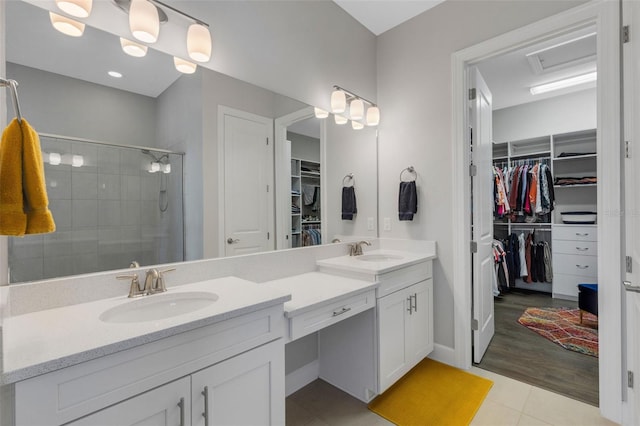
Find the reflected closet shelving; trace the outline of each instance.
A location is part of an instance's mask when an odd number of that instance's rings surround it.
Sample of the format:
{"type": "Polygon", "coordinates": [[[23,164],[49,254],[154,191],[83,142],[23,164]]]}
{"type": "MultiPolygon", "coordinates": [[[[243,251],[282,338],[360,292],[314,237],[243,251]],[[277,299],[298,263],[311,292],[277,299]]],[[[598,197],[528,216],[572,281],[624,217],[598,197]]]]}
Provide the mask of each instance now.
{"type": "Polygon", "coordinates": [[[305,245],[303,235],[304,231],[312,229],[318,230],[317,235],[322,227],[321,217],[320,192],[321,173],[320,172],[320,163],[297,158],[291,158],[291,247],[300,247],[305,245]]]}

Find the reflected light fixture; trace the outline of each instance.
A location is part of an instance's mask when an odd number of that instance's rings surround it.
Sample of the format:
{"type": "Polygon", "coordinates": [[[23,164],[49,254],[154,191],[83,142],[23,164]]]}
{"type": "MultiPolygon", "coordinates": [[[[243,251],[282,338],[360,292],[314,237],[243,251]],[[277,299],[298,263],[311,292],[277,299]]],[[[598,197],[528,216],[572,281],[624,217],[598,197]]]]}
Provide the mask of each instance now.
{"type": "Polygon", "coordinates": [[[55,0],[56,4],[60,10],[70,15],[75,17],[84,18],[88,17],[91,12],[92,8],[92,0],[55,0]]]}
{"type": "Polygon", "coordinates": [[[352,129],[357,130],[363,129],[365,125],[357,121],[352,121],[352,129]]]}
{"type": "Polygon", "coordinates": [[[337,88],[332,92],[331,99],[331,110],[334,114],[338,114],[343,113],[346,109],[346,96],[345,92],[338,88],[337,88]]]}
{"type": "Polygon", "coordinates": [[[147,0],[131,0],[129,12],[129,25],[133,36],[137,39],[146,43],[155,43],[157,40],[159,32],[159,15],[156,6],[147,0]]]}
{"type": "Polygon", "coordinates": [[[364,102],[360,99],[356,98],[351,101],[350,106],[350,116],[352,120],[361,120],[364,116],[364,102]]]}
{"type": "Polygon", "coordinates": [[[84,160],[82,155],[73,155],[72,158],[72,167],[82,167],[84,164],[84,160]]]}
{"type": "Polygon", "coordinates": [[[595,71],[593,72],[576,76],[557,81],[530,87],[530,94],[535,95],[552,91],[570,87],[586,83],[593,82],[597,80],[597,72],[595,71]]]}
{"type": "Polygon", "coordinates": [[[329,114],[329,112],[319,108],[315,107],[314,108],[314,113],[316,118],[321,119],[327,118],[329,114]]]}
{"type": "Polygon", "coordinates": [[[195,23],[189,26],[187,37],[187,50],[190,58],[197,62],[209,62],[211,55],[212,45],[211,36],[209,30],[205,25],[199,23],[195,23]]]}
{"type": "Polygon", "coordinates": [[[197,67],[197,65],[188,61],[182,59],[177,57],[174,57],[174,64],[176,69],[180,72],[186,74],[191,74],[195,72],[197,67]]]}
{"type": "Polygon", "coordinates": [[[171,171],[171,164],[169,163],[165,164],[162,164],[161,167],[161,171],[166,174],[170,173],[171,171]]]}
{"type": "Polygon", "coordinates": [[[366,122],[368,126],[376,126],[379,124],[380,118],[380,112],[378,107],[376,106],[372,106],[367,109],[366,120],[366,122]]]}
{"type": "Polygon", "coordinates": [[[49,153],[48,158],[50,166],[51,165],[60,165],[61,163],[62,157],[61,159],[61,154],[52,152],[53,153],[49,153]]]}
{"type": "Polygon", "coordinates": [[[122,73],[115,71],[108,71],[108,75],[115,78],[122,78],[122,73]]]}
{"type": "Polygon", "coordinates": [[[160,166],[161,166],[159,162],[151,162],[150,165],[149,172],[151,173],[155,173],[159,171],[160,171],[160,166]]]}
{"type": "Polygon", "coordinates": [[[335,123],[339,125],[343,125],[345,124],[349,121],[346,117],[339,115],[335,114],[334,117],[335,123]]]}
{"type": "Polygon", "coordinates": [[[139,43],[120,37],[121,46],[124,52],[129,55],[135,57],[144,57],[147,53],[148,47],[139,43]]]}
{"type": "Polygon", "coordinates": [[[66,35],[74,37],[81,37],[84,31],[85,24],[71,19],[64,16],[49,12],[50,18],[52,24],[55,29],[66,35]]]}

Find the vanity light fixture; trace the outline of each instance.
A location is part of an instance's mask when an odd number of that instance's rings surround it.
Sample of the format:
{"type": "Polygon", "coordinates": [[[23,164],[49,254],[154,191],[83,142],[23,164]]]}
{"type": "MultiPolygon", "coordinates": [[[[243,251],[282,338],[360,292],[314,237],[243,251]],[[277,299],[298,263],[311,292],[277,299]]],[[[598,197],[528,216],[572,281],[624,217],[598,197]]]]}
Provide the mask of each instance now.
{"type": "Polygon", "coordinates": [[[363,124],[360,122],[356,121],[352,121],[352,129],[356,130],[360,130],[364,128],[364,124],[363,124]]]}
{"type": "Polygon", "coordinates": [[[149,173],[155,173],[159,171],[160,171],[160,166],[161,166],[159,162],[151,162],[150,164],[149,173]]]}
{"type": "Polygon", "coordinates": [[[367,109],[366,120],[367,125],[370,126],[376,126],[379,124],[380,118],[380,112],[378,107],[376,106],[371,106],[371,107],[367,109]]]}
{"type": "Polygon", "coordinates": [[[115,78],[122,78],[122,73],[115,71],[108,71],[108,75],[115,78]]]}
{"type": "Polygon", "coordinates": [[[81,22],[76,21],[67,17],[50,12],[50,19],[52,24],[55,29],[66,35],[74,37],[81,37],[84,31],[85,24],[81,22]]]}
{"type": "Polygon", "coordinates": [[[59,9],[68,14],[75,17],[84,18],[88,17],[90,15],[92,8],[92,0],[54,0],[59,9]]]}
{"type": "Polygon", "coordinates": [[[329,112],[324,110],[317,107],[314,107],[314,113],[316,118],[321,119],[327,118],[329,114],[329,112]]]}
{"type": "Polygon", "coordinates": [[[82,167],[84,164],[84,160],[82,155],[73,155],[72,158],[72,167],[82,167]]]}
{"type": "MultiPolygon", "coordinates": [[[[342,104],[338,104],[338,101],[342,102],[343,98],[345,108],[346,110],[346,102],[350,101],[350,116],[352,120],[358,121],[366,117],[366,124],[369,126],[375,126],[379,125],[380,115],[379,107],[374,103],[343,88],[337,86],[333,86],[334,90],[331,96],[331,101],[332,111],[336,114],[335,106],[342,106],[342,104]],[[366,103],[368,106],[366,111],[366,115],[364,111],[366,103]]],[[[338,119],[336,115],[336,123],[338,123],[338,119]]]]}
{"type": "Polygon", "coordinates": [[[340,115],[334,114],[334,119],[336,124],[341,125],[342,125],[346,124],[349,120],[345,117],[340,115]]]}
{"type": "Polygon", "coordinates": [[[155,5],[147,0],[131,0],[129,11],[129,25],[131,32],[135,38],[146,43],[156,43],[159,33],[159,26],[160,24],[158,11],[155,5]]]}
{"type": "Polygon", "coordinates": [[[351,101],[350,106],[350,116],[352,120],[360,120],[365,117],[364,116],[364,102],[360,99],[356,98],[351,101]]]}
{"type": "Polygon", "coordinates": [[[169,163],[165,163],[167,164],[161,164],[161,171],[166,174],[172,173],[171,172],[171,164],[169,163]]]}
{"type": "Polygon", "coordinates": [[[336,87],[331,96],[331,111],[335,114],[339,114],[345,112],[346,108],[346,93],[336,86],[333,87],[336,87]]]}
{"type": "Polygon", "coordinates": [[[176,69],[182,73],[187,74],[192,74],[196,71],[197,65],[188,61],[182,59],[177,57],[174,57],[174,64],[176,69]]]}
{"type": "Polygon", "coordinates": [[[190,58],[198,62],[207,62],[210,60],[211,56],[212,45],[211,36],[208,28],[200,23],[195,23],[189,26],[187,37],[187,50],[190,58]]]}
{"type": "Polygon", "coordinates": [[[60,165],[62,159],[61,154],[52,152],[53,153],[49,153],[48,158],[50,166],[51,165],[60,165]]]}
{"type": "Polygon", "coordinates": [[[552,91],[570,87],[586,83],[593,82],[597,80],[597,72],[595,71],[593,72],[576,76],[557,81],[530,87],[530,94],[535,95],[552,91]]]}
{"type": "Polygon", "coordinates": [[[147,46],[127,39],[120,37],[121,46],[124,52],[129,55],[135,57],[143,57],[147,54],[148,48],[147,46]]]}

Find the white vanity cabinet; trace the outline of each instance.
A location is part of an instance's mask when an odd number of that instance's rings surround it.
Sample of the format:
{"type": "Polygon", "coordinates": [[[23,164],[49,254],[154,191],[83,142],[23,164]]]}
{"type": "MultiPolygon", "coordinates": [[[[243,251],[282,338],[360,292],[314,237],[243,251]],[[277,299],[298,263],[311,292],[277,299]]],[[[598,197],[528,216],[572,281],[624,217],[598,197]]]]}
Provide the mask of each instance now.
{"type": "Polygon", "coordinates": [[[188,331],[15,383],[15,425],[57,425],[69,423],[75,425],[229,425],[284,425],[284,338],[283,305],[279,304],[188,331]],[[208,424],[202,416],[207,413],[208,424]]]}

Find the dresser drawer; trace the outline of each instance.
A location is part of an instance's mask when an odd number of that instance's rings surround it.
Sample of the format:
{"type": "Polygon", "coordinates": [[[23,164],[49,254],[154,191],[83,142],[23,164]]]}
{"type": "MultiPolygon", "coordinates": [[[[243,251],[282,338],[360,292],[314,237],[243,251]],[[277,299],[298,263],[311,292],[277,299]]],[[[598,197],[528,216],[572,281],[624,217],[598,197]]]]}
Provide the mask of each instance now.
{"type": "Polygon", "coordinates": [[[554,288],[556,283],[556,274],[567,274],[588,277],[597,278],[597,256],[576,255],[564,254],[554,254],[553,259],[553,267],[554,277],[553,282],[554,288]]]}
{"type": "Polygon", "coordinates": [[[597,241],[597,227],[594,225],[591,226],[587,225],[553,225],[552,236],[555,245],[555,241],[558,240],[585,241],[597,241]]]}
{"type": "Polygon", "coordinates": [[[580,241],[558,240],[554,240],[552,249],[554,254],[562,254],[585,255],[597,256],[597,242],[593,241],[580,241]]]}
{"type": "Polygon", "coordinates": [[[377,275],[377,281],[379,281],[379,285],[377,291],[377,298],[383,297],[396,291],[432,277],[432,261],[426,261],[393,271],[377,275]]]}
{"type": "Polygon", "coordinates": [[[375,307],[375,290],[373,289],[366,292],[362,293],[327,304],[289,319],[290,340],[294,340],[350,317],[371,308],[375,307]]]}
{"type": "Polygon", "coordinates": [[[554,298],[573,300],[578,301],[578,284],[589,283],[597,283],[597,277],[588,277],[570,274],[556,273],[554,270],[553,285],[552,290],[554,298]]]}

